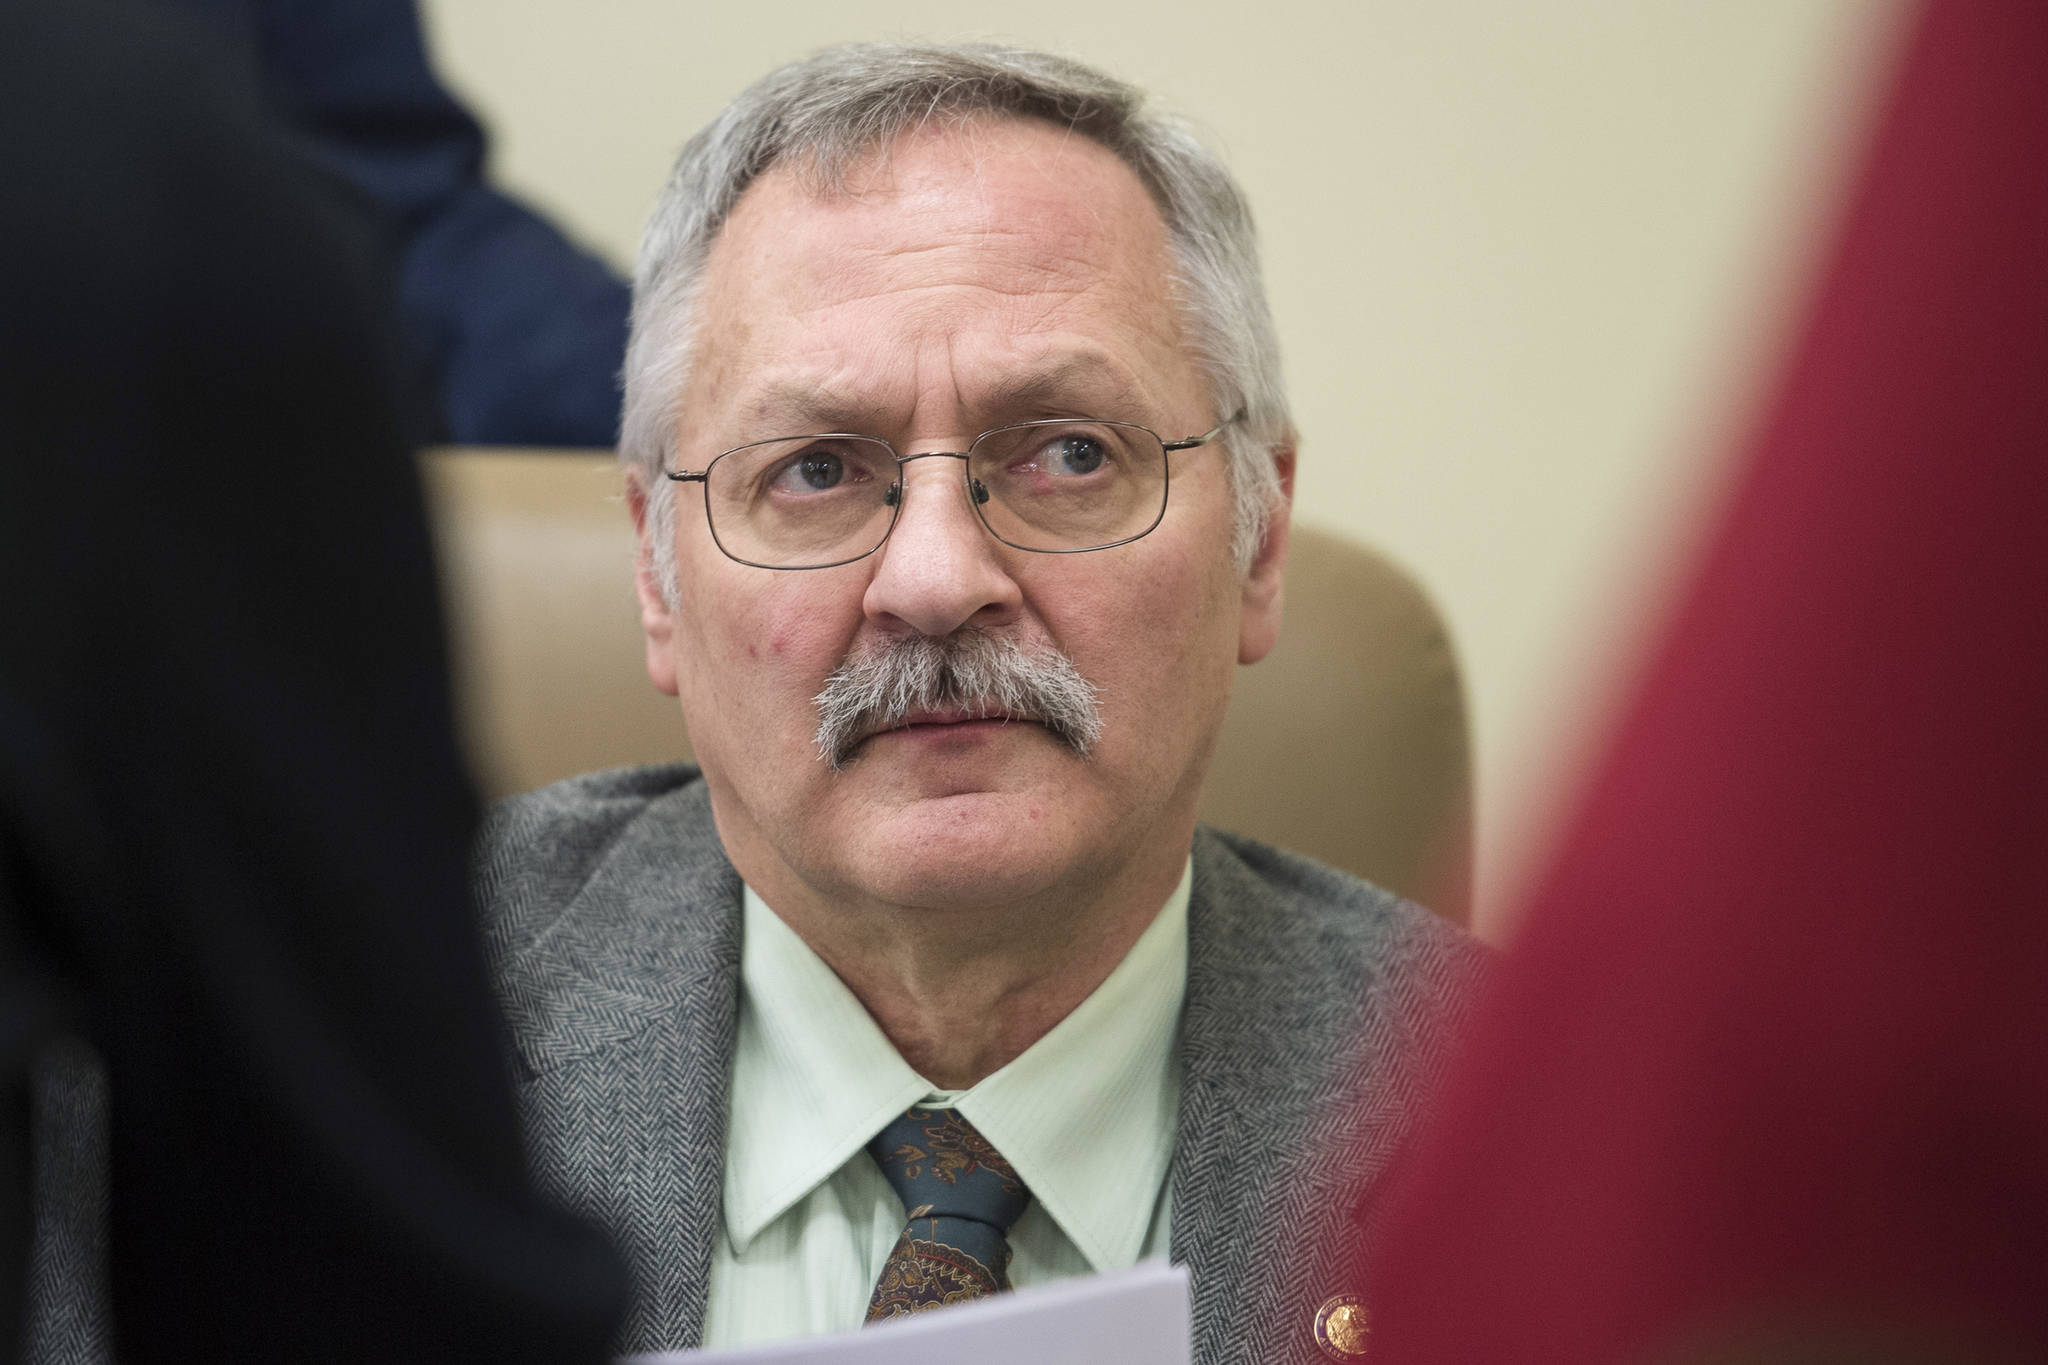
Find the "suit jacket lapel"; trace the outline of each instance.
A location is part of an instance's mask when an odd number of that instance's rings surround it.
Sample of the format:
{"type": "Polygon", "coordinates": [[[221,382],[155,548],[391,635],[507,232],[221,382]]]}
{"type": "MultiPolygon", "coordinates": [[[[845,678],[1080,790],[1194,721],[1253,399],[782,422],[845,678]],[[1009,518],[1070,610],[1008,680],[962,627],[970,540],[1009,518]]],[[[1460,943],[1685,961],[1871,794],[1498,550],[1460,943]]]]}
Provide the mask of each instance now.
{"type": "Polygon", "coordinates": [[[1362,1161],[1377,1162],[1351,1123],[1362,1099],[1354,1084],[1367,1059],[1356,1001],[1369,983],[1328,979],[1339,964],[1320,961],[1315,929],[1209,830],[1197,833],[1190,911],[1189,980],[1180,1038],[1182,1085],[1172,1176],[1172,1255],[1192,1273],[1195,1359],[1208,1364],[1318,1359],[1313,1330],[1317,1307],[1345,1286],[1334,1281],[1347,1262],[1352,1200],[1362,1161]]]}
{"type": "Polygon", "coordinates": [[[558,918],[524,926],[523,941],[501,944],[501,984],[513,1033],[536,1174],[560,1199],[608,1228],[636,1275],[634,1305],[618,1345],[627,1352],[693,1346],[701,1339],[710,1267],[718,1228],[731,1058],[737,1021],[741,883],[718,842],[701,782],[653,801],[617,834],[558,918]]]}

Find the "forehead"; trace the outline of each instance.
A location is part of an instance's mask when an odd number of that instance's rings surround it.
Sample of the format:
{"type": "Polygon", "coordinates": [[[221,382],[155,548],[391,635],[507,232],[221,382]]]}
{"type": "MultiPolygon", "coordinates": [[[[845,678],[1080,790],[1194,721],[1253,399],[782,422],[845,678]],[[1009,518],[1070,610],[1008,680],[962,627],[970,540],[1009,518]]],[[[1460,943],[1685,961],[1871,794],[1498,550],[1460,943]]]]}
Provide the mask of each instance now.
{"type": "Polygon", "coordinates": [[[707,261],[691,407],[723,424],[808,420],[834,426],[888,419],[906,421],[947,396],[966,415],[1002,418],[1031,406],[1094,405],[1098,415],[1163,420],[1186,403],[1193,372],[1185,357],[1166,226],[1143,182],[1113,152],[1090,139],[1038,121],[985,121],[915,131],[865,157],[832,189],[791,167],[773,167],[743,193],[707,261]]]}

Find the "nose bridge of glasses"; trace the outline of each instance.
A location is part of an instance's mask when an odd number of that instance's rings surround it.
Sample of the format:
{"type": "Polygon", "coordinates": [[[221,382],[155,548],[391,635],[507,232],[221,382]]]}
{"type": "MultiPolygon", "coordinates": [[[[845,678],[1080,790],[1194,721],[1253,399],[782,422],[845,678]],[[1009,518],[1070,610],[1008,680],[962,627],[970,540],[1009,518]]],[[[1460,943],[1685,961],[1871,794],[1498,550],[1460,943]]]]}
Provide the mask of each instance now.
{"type": "Polygon", "coordinates": [[[976,504],[988,501],[988,490],[968,474],[971,451],[936,450],[894,455],[899,475],[896,484],[889,489],[884,500],[892,507],[898,505],[903,498],[908,476],[907,466],[916,461],[935,458],[955,459],[961,461],[963,474],[967,479],[969,495],[976,504]]]}
{"type": "Polygon", "coordinates": [[[934,450],[895,455],[896,464],[900,467],[918,460],[933,458],[950,458],[965,461],[970,460],[970,451],[934,450]]]}

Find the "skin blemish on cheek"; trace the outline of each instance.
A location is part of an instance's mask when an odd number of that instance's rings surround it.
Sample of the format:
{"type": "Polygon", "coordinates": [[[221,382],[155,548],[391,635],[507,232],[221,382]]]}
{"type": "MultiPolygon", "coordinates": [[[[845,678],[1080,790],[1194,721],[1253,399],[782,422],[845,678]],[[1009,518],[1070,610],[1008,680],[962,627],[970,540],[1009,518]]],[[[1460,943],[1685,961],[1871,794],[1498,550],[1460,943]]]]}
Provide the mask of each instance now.
{"type": "Polygon", "coordinates": [[[779,634],[771,642],[771,649],[774,654],[779,655],[784,654],[787,644],[786,636],[779,634]]]}
{"type": "Polygon", "coordinates": [[[753,643],[749,642],[746,647],[749,658],[758,658],[758,649],[753,643]]]}

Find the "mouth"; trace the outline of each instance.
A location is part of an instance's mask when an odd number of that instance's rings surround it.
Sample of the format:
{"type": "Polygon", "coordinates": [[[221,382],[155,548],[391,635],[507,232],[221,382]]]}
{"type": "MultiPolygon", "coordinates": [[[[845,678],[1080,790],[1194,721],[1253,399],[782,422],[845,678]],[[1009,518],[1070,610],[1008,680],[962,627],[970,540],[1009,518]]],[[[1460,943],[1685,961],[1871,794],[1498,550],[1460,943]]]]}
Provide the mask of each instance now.
{"type": "Polygon", "coordinates": [[[996,707],[948,707],[910,710],[886,729],[904,728],[916,725],[951,725],[987,720],[1007,721],[1022,718],[996,707]]]}
{"type": "Polygon", "coordinates": [[[861,739],[929,727],[956,727],[983,724],[1002,726],[1012,723],[1038,723],[1034,718],[995,708],[936,708],[910,711],[886,725],[879,726],[861,739]]]}

